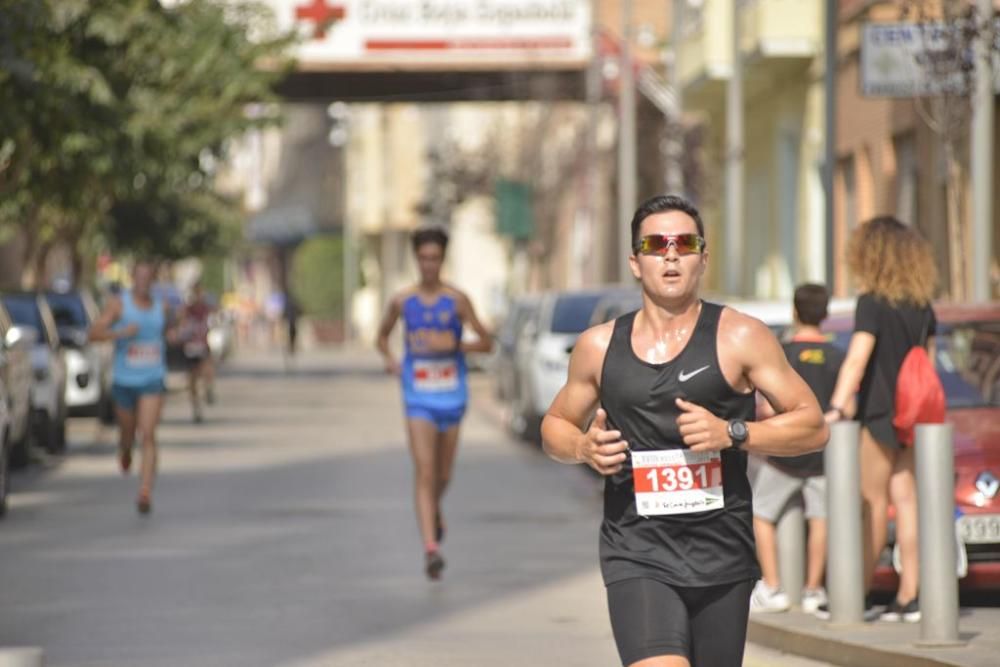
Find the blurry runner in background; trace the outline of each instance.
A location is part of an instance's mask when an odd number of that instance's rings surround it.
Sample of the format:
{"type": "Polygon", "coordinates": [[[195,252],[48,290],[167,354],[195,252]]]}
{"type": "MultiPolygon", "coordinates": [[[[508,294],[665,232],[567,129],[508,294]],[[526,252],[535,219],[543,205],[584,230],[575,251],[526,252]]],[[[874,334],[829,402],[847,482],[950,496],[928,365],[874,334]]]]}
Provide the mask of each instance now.
{"type": "Polygon", "coordinates": [[[193,285],[190,300],[183,310],[182,323],[183,352],[187,368],[189,393],[193,419],[197,424],[203,421],[199,390],[199,381],[204,384],[206,403],[214,404],[214,368],[208,342],[209,326],[209,319],[214,310],[205,297],[203,287],[199,281],[193,285]]]}
{"type": "Polygon", "coordinates": [[[89,335],[92,341],[114,341],[114,356],[112,392],[119,429],[119,462],[123,473],[127,474],[131,467],[133,447],[137,431],[141,439],[142,458],[137,509],[142,514],[150,513],[152,506],[152,493],[157,467],[157,449],[156,432],[160,419],[165,393],[166,366],[165,353],[167,338],[176,339],[176,331],[168,328],[167,305],[161,297],[154,297],[151,292],[156,266],[149,261],[139,260],[133,270],[133,287],[109,298],[104,310],[92,326],[89,335]]]}
{"type": "Polygon", "coordinates": [[[377,344],[387,371],[401,377],[410,448],[415,466],[415,501],[419,527],[424,544],[426,576],[433,580],[439,579],[445,563],[440,553],[440,544],[444,537],[445,527],[441,511],[441,501],[448,484],[457,451],[459,430],[468,399],[466,352],[489,352],[493,346],[491,336],[479,321],[467,296],[455,288],[442,282],[441,274],[448,238],[444,230],[426,229],[415,232],[412,242],[420,272],[420,283],[396,295],[392,300],[380,326],[377,344]],[[405,357],[401,366],[389,349],[389,336],[400,316],[405,323],[405,357]],[[463,324],[471,326],[478,337],[474,343],[462,342],[463,324]]]}

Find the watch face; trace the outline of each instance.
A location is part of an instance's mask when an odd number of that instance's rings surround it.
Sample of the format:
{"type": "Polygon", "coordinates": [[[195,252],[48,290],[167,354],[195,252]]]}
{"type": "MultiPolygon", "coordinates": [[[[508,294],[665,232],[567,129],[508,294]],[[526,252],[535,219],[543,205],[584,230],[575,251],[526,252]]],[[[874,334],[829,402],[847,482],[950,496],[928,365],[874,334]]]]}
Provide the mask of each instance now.
{"type": "Polygon", "coordinates": [[[747,425],[742,421],[736,420],[730,423],[731,431],[731,437],[740,440],[745,440],[748,433],[747,425]]]}

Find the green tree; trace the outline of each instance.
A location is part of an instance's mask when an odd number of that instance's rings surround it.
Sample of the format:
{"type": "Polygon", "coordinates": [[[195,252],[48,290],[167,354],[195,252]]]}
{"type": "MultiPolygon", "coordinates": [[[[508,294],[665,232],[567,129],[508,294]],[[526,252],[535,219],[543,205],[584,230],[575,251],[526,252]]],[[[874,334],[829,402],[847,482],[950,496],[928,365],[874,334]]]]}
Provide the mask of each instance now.
{"type": "Polygon", "coordinates": [[[343,239],[338,236],[321,236],[306,241],[297,249],[293,257],[290,284],[291,293],[304,314],[323,319],[342,319],[344,315],[343,256],[343,239]]]}
{"type": "Polygon", "coordinates": [[[92,246],[95,235],[116,250],[158,254],[170,258],[211,253],[227,246],[238,223],[238,207],[213,192],[214,167],[224,156],[227,142],[252,127],[277,121],[274,113],[247,114],[248,104],[274,109],[273,83],[284,73],[289,36],[250,40],[250,31],[266,35],[267,10],[253,3],[226,4],[205,0],[194,0],[166,9],[156,0],[8,0],[0,10],[0,135],[0,222],[24,232],[35,264],[40,266],[52,244],[63,241],[76,250],[92,246]]]}

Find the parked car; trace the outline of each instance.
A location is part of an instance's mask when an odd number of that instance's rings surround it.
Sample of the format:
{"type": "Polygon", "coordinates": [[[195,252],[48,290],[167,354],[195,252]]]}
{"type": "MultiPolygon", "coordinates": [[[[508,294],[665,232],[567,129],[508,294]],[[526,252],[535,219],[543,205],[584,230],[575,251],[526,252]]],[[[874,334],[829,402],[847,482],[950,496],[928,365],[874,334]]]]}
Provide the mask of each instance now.
{"type": "Polygon", "coordinates": [[[32,391],[33,426],[38,440],[50,452],[64,451],[66,443],[66,363],[62,353],[57,327],[48,303],[42,294],[35,292],[10,292],[2,295],[2,301],[16,325],[32,327],[39,334],[31,353],[32,368],[35,380],[32,391]]]}
{"type": "Polygon", "coordinates": [[[602,298],[617,295],[625,295],[634,291],[636,287],[609,286],[588,290],[565,292],[548,292],[539,295],[537,306],[521,327],[516,344],[515,362],[518,381],[515,394],[510,398],[511,430],[518,435],[534,441],[539,440],[541,419],[566,379],[570,352],[579,334],[589,327],[595,307],[602,298]]]}
{"type": "Polygon", "coordinates": [[[0,381],[0,519],[6,514],[8,491],[9,487],[10,417],[8,407],[7,390],[1,378],[0,381]]]}
{"type": "Polygon", "coordinates": [[[0,300],[0,380],[5,390],[5,410],[8,416],[8,462],[11,466],[18,467],[27,464],[33,435],[32,428],[32,396],[34,380],[32,365],[32,352],[38,334],[33,328],[16,326],[7,310],[0,300]]]}
{"type": "MultiPolygon", "coordinates": [[[[959,580],[962,590],[1000,590],[1000,301],[987,304],[971,305],[937,304],[935,310],[938,320],[934,361],[945,391],[947,405],[946,420],[953,425],[955,456],[955,487],[956,531],[964,551],[967,574],[959,580]]],[[[890,521],[890,539],[875,574],[874,589],[881,592],[894,592],[897,587],[898,552],[894,542],[894,523],[890,521]]],[[[835,334],[837,343],[846,347],[853,325],[852,317],[832,318],[827,328],[835,334]]]]}
{"type": "Polygon", "coordinates": [[[534,294],[515,298],[511,303],[495,337],[496,342],[492,366],[495,378],[495,391],[497,399],[508,402],[515,394],[519,381],[516,368],[516,351],[519,334],[526,321],[530,319],[538,304],[538,298],[534,294]]]}
{"type": "Polygon", "coordinates": [[[90,293],[83,288],[46,292],[45,297],[52,312],[65,360],[67,376],[65,399],[69,415],[78,416],[99,417],[107,423],[112,419],[112,408],[110,395],[112,350],[110,343],[88,341],[88,330],[98,315],[97,305],[90,293]]]}

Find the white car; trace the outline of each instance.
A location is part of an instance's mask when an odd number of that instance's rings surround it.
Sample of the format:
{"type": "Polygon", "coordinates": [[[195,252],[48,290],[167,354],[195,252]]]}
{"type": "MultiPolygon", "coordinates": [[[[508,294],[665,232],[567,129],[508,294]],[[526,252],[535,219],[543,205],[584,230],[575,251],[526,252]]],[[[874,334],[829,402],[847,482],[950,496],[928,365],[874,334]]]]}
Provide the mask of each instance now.
{"type": "Polygon", "coordinates": [[[516,347],[517,390],[511,398],[511,429],[520,436],[533,441],[540,441],[540,420],[560,389],[566,382],[570,353],[580,333],[589,328],[594,309],[601,300],[619,294],[624,298],[639,288],[635,287],[609,286],[588,290],[544,293],[539,295],[537,307],[521,328],[516,347]]]}
{"type": "Polygon", "coordinates": [[[7,407],[9,403],[5,384],[0,377],[0,518],[6,514],[6,504],[9,487],[9,464],[11,431],[10,414],[7,407]]]}
{"type": "Polygon", "coordinates": [[[100,417],[106,422],[110,420],[112,408],[110,395],[112,351],[110,343],[88,341],[87,333],[89,328],[98,315],[98,308],[90,293],[84,289],[48,291],[45,296],[54,318],[66,365],[67,378],[65,400],[70,416],[100,417]]]}
{"type": "Polygon", "coordinates": [[[66,444],[66,423],[67,413],[65,395],[66,375],[66,365],[62,355],[57,328],[47,301],[41,294],[33,292],[12,292],[2,295],[3,303],[15,323],[20,327],[32,328],[37,334],[37,340],[31,351],[31,359],[35,382],[32,389],[33,426],[37,436],[36,441],[52,452],[64,451],[66,444]]]}

